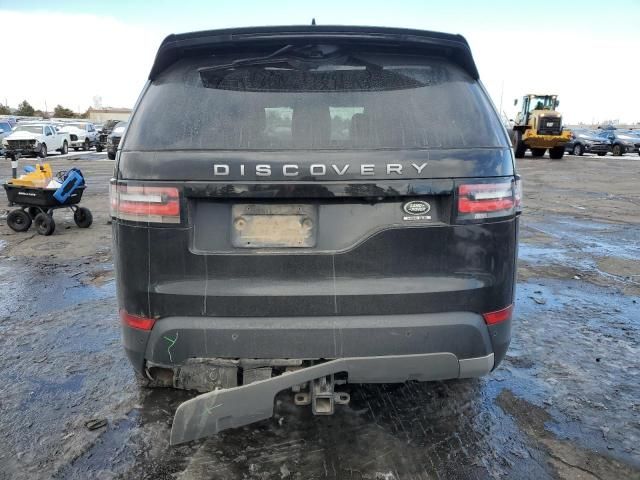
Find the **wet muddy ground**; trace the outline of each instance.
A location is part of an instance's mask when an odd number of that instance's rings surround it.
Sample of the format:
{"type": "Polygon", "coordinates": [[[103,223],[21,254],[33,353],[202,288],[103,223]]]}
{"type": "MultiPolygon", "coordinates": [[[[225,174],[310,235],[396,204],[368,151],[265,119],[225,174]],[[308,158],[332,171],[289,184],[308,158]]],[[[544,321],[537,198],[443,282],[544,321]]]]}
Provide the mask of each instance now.
{"type": "MultiPolygon", "coordinates": [[[[402,385],[350,386],[351,404],[332,417],[313,417],[308,410],[293,406],[290,392],[279,395],[274,419],[223,433],[217,437],[172,448],[167,445],[173,411],[190,393],[167,390],[139,390],[121,348],[110,252],[107,193],[113,164],[94,154],[50,161],[55,170],[81,167],[90,184],[83,204],[93,210],[95,224],[88,230],[78,230],[69,214],[56,212],[57,232],[51,237],[11,232],[5,224],[6,207],[0,202],[0,435],[0,479],[74,478],[225,479],[299,479],[556,478],[603,479],[640,478],[640,156],[567,157],[563,160],[525,159],[518,164],[525,184],[525,210],[522,223],[516,318],[511,349],[498,371],[481,379],[402,385]],[[92,431],[85,424],[93,419],[107,423],[92,431]]],[[[8,177],[8,165],[0,164],[0,178],[8,177]]]]}

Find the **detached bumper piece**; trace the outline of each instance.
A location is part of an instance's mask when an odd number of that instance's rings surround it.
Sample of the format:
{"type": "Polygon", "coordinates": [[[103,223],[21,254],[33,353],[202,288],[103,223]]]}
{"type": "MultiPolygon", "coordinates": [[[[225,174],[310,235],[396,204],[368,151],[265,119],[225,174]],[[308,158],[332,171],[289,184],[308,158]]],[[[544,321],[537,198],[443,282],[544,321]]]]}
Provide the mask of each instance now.
{"type": "MultiPolygon", "coordinates": [[[[429,381],[480,376],[489,372],[494,366],[494,353],[482,357],[459,360],[453,353],[433,353],[426,354],[372,357],[342,358],[285,373],[279,376],[237,387],[212,391],[185,402],[178,407],[173,422],[170,443],[175,445],[213,435],[226,429],[239,427],[272,417],[275,397],[281,391],[307,383],[311,384],[311,399],[315,414],[325,415],[333,413],[334,403],[348,403],[348,399],[342,394],[334,395],[333,390],[333,374],[347,372],[349,383],[402,383],[410,380],[429,381]]],[[[296,404],[306,404],[302,397],[296,396],[296,404]]]]}

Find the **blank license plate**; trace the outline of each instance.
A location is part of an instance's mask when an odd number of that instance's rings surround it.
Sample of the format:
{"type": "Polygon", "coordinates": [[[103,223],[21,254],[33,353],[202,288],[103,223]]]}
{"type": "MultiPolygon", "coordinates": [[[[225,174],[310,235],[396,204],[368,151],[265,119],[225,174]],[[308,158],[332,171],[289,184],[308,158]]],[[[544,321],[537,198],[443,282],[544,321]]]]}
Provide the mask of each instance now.
{"type": "Polygon", "coordinates": [[[293,204],[285,205],[237,204],[232,206],[231,224],[231,238],[233,247],[248,248],[257,248],[280,247],[295,248],[314,247],[316,243],[317,221],[317,211],[315,206],[293,204]]]}

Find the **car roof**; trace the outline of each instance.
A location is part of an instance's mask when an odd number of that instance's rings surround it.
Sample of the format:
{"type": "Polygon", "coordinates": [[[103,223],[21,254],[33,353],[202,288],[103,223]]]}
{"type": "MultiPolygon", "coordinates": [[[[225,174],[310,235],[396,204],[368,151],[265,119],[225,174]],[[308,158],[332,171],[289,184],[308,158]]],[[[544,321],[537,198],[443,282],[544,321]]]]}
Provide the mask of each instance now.
{"type": "Polygon", "coordinates": [[[273,43],[302,44],[308,43],[312,38],[314,42],[331,42],[357,44],[373,44],[411,48],[415,48],[448,58],[462,67],[475,79],[479,79],[479,74],[466,39],[460,35],[412,29],[362,26],[329,26],[308,25],[304,26],[287,26],[253,27],[213,30],[168,35],[160,46],[148,78],[152,81],[163,71],[180,58],[217,51],[241,49],[252,45],[273,43]]]}

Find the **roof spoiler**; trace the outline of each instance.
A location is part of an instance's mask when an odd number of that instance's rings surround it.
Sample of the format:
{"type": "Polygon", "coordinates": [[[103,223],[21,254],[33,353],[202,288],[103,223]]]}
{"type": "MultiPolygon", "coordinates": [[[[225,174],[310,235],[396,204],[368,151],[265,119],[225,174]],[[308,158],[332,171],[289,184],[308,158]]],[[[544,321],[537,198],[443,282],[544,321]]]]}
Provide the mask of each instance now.
{"type": "Polygon", "coordinates": [[[154,80],[157,76],[180,58],[215,51],[242,48],[253,43],[308,43],[311,38],[320,41],[358,44],[375,42],[381,44],[387,44],[426,50],[449,59],[460,66],[475,79],[479,79],[479,74],[467,42],[463,36],[429,31],[397,28],[340,26],[282,26],[278,27],[254,27],[214,30],[172,35],[165,38],[161,44],[149,75],[149,80],[154,80]]]}

